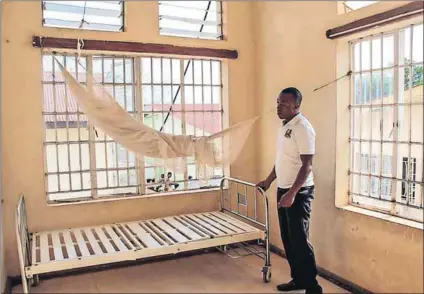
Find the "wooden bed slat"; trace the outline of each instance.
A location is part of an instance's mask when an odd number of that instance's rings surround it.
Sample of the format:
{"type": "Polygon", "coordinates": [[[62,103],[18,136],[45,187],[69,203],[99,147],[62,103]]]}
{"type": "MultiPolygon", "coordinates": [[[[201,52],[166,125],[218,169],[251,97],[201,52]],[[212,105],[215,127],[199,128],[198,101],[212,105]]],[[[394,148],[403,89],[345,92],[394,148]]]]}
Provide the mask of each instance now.
{"type": "Polygon", "coordinates": [[[116,253],[116,251],[114,247],[111,244],[107,237],[104,233],[102,229],[103,228],[98,227],[94,229],[98,237],[100,238],[101,242],[109,254],[110,253],[116,253]]]}
{"type": "Polygon", "coordinates": [[[149,221],[144,221],[139,223],[140,227],[141,226],[148,232],[157,239],[166,244],[171,245],[175,244],[176,242],[174,241],[161,231],[161,229],[157,228],[154,224],[149,221]]]}
{"type": "Polygon", "coordinates": [[[195,217],[191,214],[192,215],[185,215],[185,217],[193,222],[194,222],[199,225],[206,229],[207,229],[212,232],[219,236],[225,235],[225,233],[221,231],[207,223],[206,223],[200,219],[199,219],[195,217]]]}
{"type": "Polygon", "coordinates": [[[128,251],[127,247],[123,244],[119,237],[110,226],[106,226],[105,228],[108,233],[117,247],[123,252],[128,251]]]}
{"type": "Polygon", "coordinates": [[[120,233],[124,236],[125,236],[128,241],[130,245],[130,246],[134,246],[134,249],[145,248],[146,245],[141,243],[136,237],[138,235],[134,235],[126,226],[126,225],[121,224],[116,226],[120,233]],[[134,245],[133,243],[135,243],[135,247],[134,245]]]}
{"type": "Polygon", "coordinates": [[[37,260],[37,256],[36,252],[37,250],[36,239],[38,234],[33,234],[32,247],[32,264],[36,264],[38,263],[37,260]]]}
{"type": "Polygon", "coordinates": [[[179,242],[186,242],[191,241],[185,237],[186,236],[181,235],[178,231],[171,227],[162,220],[160,219],[154,219],[156,220],[151,220],[162,229],[168,233],[172,238],[179,242]]]}
{"type": "Polygon", "coordinates": [[[238,233],[243,233],[246,231],[241,228],[234,225],[230,222],[219,218],[214,215],[210,213],[205,213],[204,215],[208,217],[218,223],[230,228],[234,231],[238,233]]]}
{"type": "Polygon", "coordinates": [[[70,235],[70,232],[68,231],[64,231],[63,233],[63,237],[65,242],[66,248],[68,254],[68,258],[70,259],[77,258],[77,255],[75,250],[74,243],[70,235]]]}
{"type": "Polygon", "coordinates": [[[214,215],[217,217],[225,220],[240,228],[244,229],[247,232],[251,232],[253,227],[246,225],[242,222],[235,219],[221,212],[212,212],[210,213],[214,215]]]}
{"type": "Polygon", "coordinates": [[[182,225],[187,226],[191,230],[197,234],[205,237],[206,238],[212,238],[216,235],[209,231],[195,224],[188,220],[187,220],[180,216],[174,216],[175,220],[181,223],[182,225]]]}
{"type": "Polygon", "coordinates": [[[228,226],[225,226],[218,222],[213,219],[209,218],[199,214],[200,215],[195,215],[196,218],[200,219],[205,222],[220,230],[225,232],[226,235],[232,235],[237,233],[238,232],[231,228],[228,228],[228,226]]]}
{"type": "Polygon", "coordinates": [[[41,263],[46,263],[50,261],[49,251],[48,238],[48,233],[44,233],[40,234],[40,241],[41,259],[41,263]]]}
{"type": "Polygon", "coordinates": [[[187,226],[185,226],[181,223],[179,222],[175,219],[171,217],[168,217],[164,219],[174,227],[181,231],[182,232],[194,241],[196,240],[205,239],[205,237],[203,237],[198,234],[192,230],[187,226]]]}
{"type": "Polygon", "coordinates": [[[209,230],[206,228],[205,228],[198,223],[188,218],[184,215],[178,217],[178,220],[184,223],[186,223],[193,227],[196,230],[203,233],[205,235],[207,235],[212,238],[216,236],[217,234],[213,231],[209,230]]]}
{"type": "Polygon", "coordinates": [[[91,256],[90,252],[89,251],[86,242],[83,237],[80,231],[81,230],[74,230],[73,232],[75,236],[77,243],[81,253],[83,257],[91,256]]]}
{"type": "Polygon", "coordinates": [[[53,232],[52,234],[51,232],[52,238],[53,249],[54,251],[55,261],[59,261],[64,259],[64,257],[62,251],[62,244],[61,244],[59,236],[57,232],[53,232]]]}
{"type": "Polygon", "coordinates": [[[100,247],[98,242],[94,236],[91,230],[91,228],[88,228],[84,230],[84,232],[87,237],[89,241],[89,243],[93,250],[96,256],[97,255],[103,255],[104,253],[100,247]]]}
{"type": "Polygon", "coordinates": [[[138,237],[148,248],[159,248],[163,246],[157,242],[154,238],[141,227],[136,223],[129,223],[128,226],[138,237]]]}

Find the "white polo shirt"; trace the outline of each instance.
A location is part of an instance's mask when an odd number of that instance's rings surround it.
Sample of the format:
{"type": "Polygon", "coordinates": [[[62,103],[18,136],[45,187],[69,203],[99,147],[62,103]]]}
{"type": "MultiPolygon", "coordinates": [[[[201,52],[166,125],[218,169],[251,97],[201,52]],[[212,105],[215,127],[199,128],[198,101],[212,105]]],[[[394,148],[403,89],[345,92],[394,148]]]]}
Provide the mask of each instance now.
{"type": "MultiPolygon", "coordinates": [[[[315,132],[312,126],[306,118],[300,113],[283,126],[283,121],[278,130],[275,168],[277,179],[277,184],[279,188],[288,189],[293,185],[296,179],[298,172],[302,165],[300,155],[309,155],[315,153],[315,132]]],[[[304,187],[314,185],[313,173],[311,172],[303,185],[304,187]]]]}

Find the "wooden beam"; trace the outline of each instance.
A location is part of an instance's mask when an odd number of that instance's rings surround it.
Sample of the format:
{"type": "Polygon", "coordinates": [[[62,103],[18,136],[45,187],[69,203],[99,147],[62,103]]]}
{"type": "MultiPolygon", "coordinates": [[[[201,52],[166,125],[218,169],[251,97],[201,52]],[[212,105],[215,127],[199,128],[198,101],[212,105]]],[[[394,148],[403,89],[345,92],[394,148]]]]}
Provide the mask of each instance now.
{"type": "MultiPolygon", "coordinates": [[[[192,56],[218,58],[235,59],[239,58],[237,50],[219,49],[196,47],[177,46],[166,44],[143,43],[133,42],[107,41],[82,39],[83,43],[81,50],[110,51],[115,52],[123,52],[146,53],[158,54],[177,55],[192,56]]],[[[32,41],[33,47],[40,48],[72,49],[77,49],[77,45],[78,39],[57,38],[34,36],[32,41]]]]}
{"type": "Polygon", "coordinates": [[[423,15],[424,7],[424,1],[416,1],[393,9],[385,12],[366,17],[350,23],[334,28],[327,30],[326,35],[327,39],[334,39],[357,33],[363,31],[379,26],[385,25],[408,18],[415,17],[413,16],[423,15]]]}

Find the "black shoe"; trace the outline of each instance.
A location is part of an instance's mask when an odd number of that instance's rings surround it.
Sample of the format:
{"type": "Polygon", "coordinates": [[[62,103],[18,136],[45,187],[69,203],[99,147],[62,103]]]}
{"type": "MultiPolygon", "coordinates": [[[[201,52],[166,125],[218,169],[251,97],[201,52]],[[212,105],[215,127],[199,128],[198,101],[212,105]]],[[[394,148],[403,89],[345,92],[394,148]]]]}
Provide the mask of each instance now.
{"type": "Polygon", "coordinates": [[[278,285],[277,288],[278,291],[287,292],[297,290],[301,290],[306,289],[295,284],[295,282],[293,280],[288,283],[278,285]]]}
{"type": "Polygon", "coordinates": [[[322,294],[323,292],[323,290],[321,286],[319,285],[317,285],[311,288],[307,288],[305,292],[305,294],[322,294]]]}

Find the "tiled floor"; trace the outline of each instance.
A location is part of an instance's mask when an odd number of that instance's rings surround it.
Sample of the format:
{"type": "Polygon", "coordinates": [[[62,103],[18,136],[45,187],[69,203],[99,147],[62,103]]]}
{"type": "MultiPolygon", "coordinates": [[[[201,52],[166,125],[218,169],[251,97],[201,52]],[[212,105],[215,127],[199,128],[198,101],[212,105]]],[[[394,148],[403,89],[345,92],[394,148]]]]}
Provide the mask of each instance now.
{"type": "MultiPolygon", "coordinates": [[[[263,293],[269,293],[276,292],[276,284],[290,280],[290,271],[286,260],[276,255],[272,255],[272,281],[267,284],[263,283],[260,271],[264,261],[256,256],[250,256],[237,259],[232,259],[221,253],[210,253],[200,255],[150,263],[135,266],[106,270],[92,273],[42,280],[39,286],[32,289],[32,293],[155,293],[178,293],[209,292],[220,293],[224,292],[263,293]]],[[[328,281],[319,279],[325,293],[346,293],[346,291],[328,281]]],[[[22,286],[17,286],[13,290],[13,294],[22,292],[22,286]]],[[[305,291],[298,291],[293,293],[302,293],[305,291]]]]}

